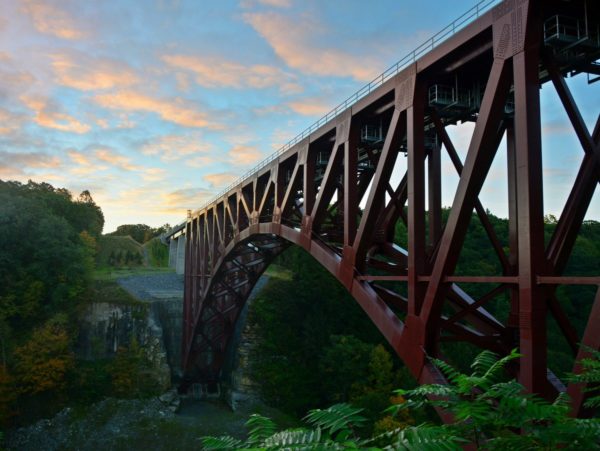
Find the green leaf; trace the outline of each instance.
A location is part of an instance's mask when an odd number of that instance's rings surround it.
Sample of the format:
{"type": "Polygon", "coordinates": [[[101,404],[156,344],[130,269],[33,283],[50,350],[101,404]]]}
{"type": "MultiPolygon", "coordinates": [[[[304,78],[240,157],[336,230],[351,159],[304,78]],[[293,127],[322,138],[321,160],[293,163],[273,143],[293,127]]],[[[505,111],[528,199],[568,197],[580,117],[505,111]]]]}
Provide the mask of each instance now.
{"type": "Polygon", "coordinates": [[[225,436],[217,437],[205,436],[207,437],[201,437],[202,447],[203,450],[224,450],[239,449],[243,443],[239,440],[229,436],[225,436]]]}
{"type": "Polygon", "coordinates": [[[246,428],[249,429],[249,433],[247,443],[250,445],[261,443],[267,438],[273,435],[276,431],[276,425],[270,418],[262,416],[258,414],[252,414],[245,424],[246,428]]]}

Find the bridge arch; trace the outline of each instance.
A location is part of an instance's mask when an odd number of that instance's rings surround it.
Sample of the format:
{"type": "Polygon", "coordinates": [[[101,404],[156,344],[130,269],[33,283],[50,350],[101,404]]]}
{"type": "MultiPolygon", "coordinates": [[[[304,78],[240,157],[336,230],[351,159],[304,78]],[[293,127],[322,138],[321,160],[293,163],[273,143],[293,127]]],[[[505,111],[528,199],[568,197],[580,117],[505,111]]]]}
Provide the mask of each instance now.
{"type": "MultiPolygon", "coordinates": [[[[301,246],[346,287],[420,383],[443,382],[443,378],[428,362],[427,356],[438,356],[441,341],[468,342],[503,354],[518,346],[524,355],[517,371],[520,382],[530,391],[550,397],[565,388],[547,369],[546,315],[553,315],[579,362],[586,354],[579,342],[598,350],[600,342],[593,330],[600,322],[600,289],[595,298],[584,333],[580,338],[553,294],[559,284],[600,285],[600,277],[565,277],[563,273],[600,177],[600,115],[593,131],[589,131],[565,82],[565,74],[598,70],[593,63],[600,55],[600,47],[576,42],[576,58],[543,24],[583,10],[583,0],[566,6],[563,2],[504,1],[427,53],[422,49],[378,78],[351,101],[345,103],[189,217],[185,226],[186,248],[183,345],[185,385],[195,381],[217,381],[227,344],[240,310],[257,280],[275,256],[291,244],[301,246]],[[583,160],[554,233],[547,246],[544,241],[541,120],[539,86],[551,81],[580,141],[583,160]],[[506,138],[509,243],[501,243],[478,196],[502,140],[506,138]],[[475,276],[454,274],[473,211],[480,220],[501,272],[475,276]],[[441,203],[442,175],[441,154],[445,149],[460,178],[449,215],[444,222],[441,203]],[[461,159],[445,127],[468,120],[475,124],[464,163],[461,159]],[[508,319],[493,318],[484,305],[504,292],[510,297],[508,319]],[[475,299],[460,287],[464,283],[495,286],[475,299]],[[396,224],[401,220],[409,231],[405,250],[395,239],[396,224]],[[407,156],[405,175],[396,183],[391,182],[403,156],[407,156]],[[403,284],[406,290],[396,290],[388,283],[403,284]]],[[[584,398],[580,387],[569,387],[578,411],[584,398]]],[[[589,18],[600,17],[600,4],[588,4],[589,18]]]]}

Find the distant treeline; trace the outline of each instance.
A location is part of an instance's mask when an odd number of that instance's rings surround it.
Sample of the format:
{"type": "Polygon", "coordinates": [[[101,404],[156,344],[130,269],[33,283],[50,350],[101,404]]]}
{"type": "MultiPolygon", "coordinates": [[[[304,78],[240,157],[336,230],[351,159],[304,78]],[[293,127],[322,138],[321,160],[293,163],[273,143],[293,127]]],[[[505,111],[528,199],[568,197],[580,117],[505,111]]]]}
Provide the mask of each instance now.
{"type": "Polygon", "coordinates": [[[155,228],[149,226],[145,224],[126,224],[118,226],[115,231],[107,234],[109,236],[130,236],[139,243],[143,244],[155,237],[157,237],[166,232],[171,228],[169,224],[165,224],[162,226],[155,228]]]}

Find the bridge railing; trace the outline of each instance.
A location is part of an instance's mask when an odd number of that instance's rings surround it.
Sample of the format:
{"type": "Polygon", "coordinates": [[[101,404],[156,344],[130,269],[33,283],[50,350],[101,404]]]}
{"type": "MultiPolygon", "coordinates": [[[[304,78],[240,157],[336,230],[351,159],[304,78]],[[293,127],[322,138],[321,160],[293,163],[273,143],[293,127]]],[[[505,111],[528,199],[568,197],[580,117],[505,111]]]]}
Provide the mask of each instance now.
{"type": "Polygon", "coordinates": [[[201,211],[239,185],[249,177],[275,160],[281,155],[342,112],[354,104],[414,62],[420,57],[463,28],[474,19],[485,13],[502,0],[482,0],[451,23],[445,27],[364,86],[319,119],[282,146],[275,152],[239,177],[210,200],[204,203],[198,211],[201,211]]]}

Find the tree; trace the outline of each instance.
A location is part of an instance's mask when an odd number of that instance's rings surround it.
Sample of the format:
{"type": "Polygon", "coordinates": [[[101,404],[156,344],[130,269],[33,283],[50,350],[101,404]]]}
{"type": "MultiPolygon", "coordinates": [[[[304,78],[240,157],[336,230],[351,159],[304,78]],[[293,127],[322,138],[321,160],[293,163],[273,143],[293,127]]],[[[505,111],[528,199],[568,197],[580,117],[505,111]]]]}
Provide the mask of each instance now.
{"type": "Polygon", "coordinates": [[[66,329],[67,321],[66,316],[59,315],[50,320],[43,326],[35,330],[29,340],[22,346],[16,348],[14,354],[16,362],[15,367],[16,375],[19,382],[19,389],[22,394],[33,394],[50,391],[61,391],[65,386],[67,372],[74,366],[74,355],[70,349],[70,338],[66,329]]]}

